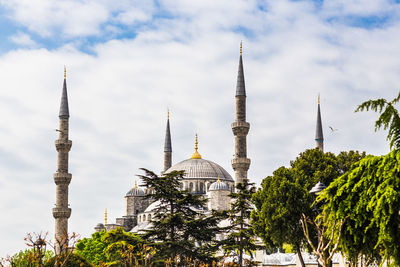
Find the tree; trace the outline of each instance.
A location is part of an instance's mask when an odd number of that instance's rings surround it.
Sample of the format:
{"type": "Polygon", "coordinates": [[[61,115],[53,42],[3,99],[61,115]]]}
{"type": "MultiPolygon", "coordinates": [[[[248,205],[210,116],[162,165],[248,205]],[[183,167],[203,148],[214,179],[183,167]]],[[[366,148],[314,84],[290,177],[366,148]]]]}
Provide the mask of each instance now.
{"type": "Polygon", "coordinates": [[[96,265],[102,264],[102,263],[110,265],[115,264],[126,264],[129,266],[144,264],[148,262],[152,256],[154,249],[145,245],[145,242],[137,234],[126,232],[120,227],[117,228],[106,232],[105,230],[100,232],[93,233],[91,237],[82,239],[76,246],[76,253],[84,258],[89,262],[96,265]]]}
{"type": "Polygon", "coordinates": [[[256,236],[250,224],[250,214],[253,209],[251,199],[256,190],[254,186],[246,181],[245,182],[237,184],[236,191],[230,194],[231,200],[231,208],[228,212],[230,224],[228,235],[224,241],[223,239],[223,248],[226,254],[231,256],[233,251],[238,255],[237,260],[238,266],[244,266],[244,253],[247,253],[251,258],[249,262],[247,262],[246,266],[252,265],[253,252],[258,249],[262,249],[262,246],[256,244],[256,236]]]}
{"type": "Polygon", "coordinates": [[[318,213],[313,207],[314,198],[309,192],[314,185],[319,181],[328,185],[336,178],[347,171],[353,163],[364,157],[365,153],[360,154],[358,151],[342,152],[337,156],[332,153],[324,153],[317,149],[310,149],[300,154],[295,161],[292,161],[289,168],[281,167],[274,171],[272,176],[266,177],[262,182],[261,187],[252,198],[255,205],[255,209],[252,214],[252,223],[256,233],[261,237],[267,246],[281,246],[285,243],[292,245],[295,249],[302,261],[300,250],[310,241],[316,249],[319,243],[317,232],[316,224],[310,225],[311,222],[318,222],[316,220],[318,213]],[[304,213],[303,222],[307,222],[308,241],[305,235],[301,223],[302,216],[304,213]]]}
{"type": "Polygon", "coordinates": [[[182,266],[185,259],[191,259],[196,262],[210,264],[215,258],[213,255],[219,248],[216,236],[222,230],[217,226],[222,217],[215,213],[209,216],[204,215],[206,199],[201,196],[192,194],[185,190],[180,190],[180,184],[184,174],[184,171],[174,171],[163,176],[158,176],[154,173],[146,169],[142,169],[146,175],[139,175],[145,186],[149,188],[152,193],[147,197],[159,203],[155,210],[155,214],[151,219],[152,227],[143,234],[143,238],[157,249],[155,257],[162,263],[168,259],[181,261],[177,265],[182,266]]]}
{"type": "Polygon", "coordinates": [[[400,151],[394,150],[387,155],[376,157],[370,156],[355,164],[353,169],[333,182],[324,192],[318,200],[326,203],[323,211],[326,217],[326,223],[330,226],[330,221],[342,219],[348,217],[344,226],[341,241],[340,240],[341,249],[347,256],[355,261],[361,255],[365,257],[370,262],[383,260],[393,258],[398,266],[400,263],[400,246],[398,241],[400,238],[400,218],[399,214],[400,206],[400,151]]]}
{"type": "Polygon", "coordinates": [[[340,247],[341,251],[355,264],[361,255],[369,262],[378,262],[393,259],[398,266],[400,262],[400,246],[398,241],[400,237],[400,220],[399,216],[400,204],[400,177],[399,173],[400,165],[400,119],[398,111],[394,106],[400,99],[400,94],[390,102],[384,99],[370,100],[363,103],[357,107],[356,111],[372,110],[381,113],[375,124],[375,130],[382,128],[388,131],[387,139],[390,145],[392,152],[384,156],[373,157],[369,156],[353,166],[351,170],[336,180],[326,189],[319,199],[325,203],[323,212],[326,224],[332,227],[331,222],[340,219],[347,218],[341,234],[340,247]]]}

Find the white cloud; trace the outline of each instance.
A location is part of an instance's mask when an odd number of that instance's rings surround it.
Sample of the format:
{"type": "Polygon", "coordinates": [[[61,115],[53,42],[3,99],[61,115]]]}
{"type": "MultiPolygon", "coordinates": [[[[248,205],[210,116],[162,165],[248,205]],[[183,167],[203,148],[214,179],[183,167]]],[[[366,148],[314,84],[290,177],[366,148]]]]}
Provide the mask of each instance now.
{"type": "Polygon", "coordinates": [[[47,38],[59,33],[64,37],[70,38],[84,36],[101,35],[102,25],[108,23],[115,21],[125,24],[131,24],[137,21],[145,21],[151,19],[151,14],[153,5],[151,1],[120,1],[116,2],[107,0],[103,1],[87,0],[82,1],[70,0],[61,1],[43,0],[38,1],[24,0],[1,0],[0,3],[9,10],[11,11],[9,18],[26,27],[30,31],[47,38]]]}
{"type": "MultiPolygon", "coordinates": [[[[317,12],[315,6],[309,2],[271,1],[265,5],[266,11],[257,10],[257,2],[235,2],[225,6],[204,1],[191,7],[183,2],[161,1],[162,7],[175,12],[176,17],[154,21],[152,27],[140,29],[135,39],[113,40],[92,47],[95,55],[88,55],[76,49],[73,42],[51,51],[44,49],[17,50],[1,55],[0,60],[0,207],[2,214],[0,257],[24,247],[23,238],[26,232],[45,230],[53,231],[53,219],[51,213],[55,196],[55,186],[51,177],[56,168],[56,153],[54,147],[62,82],[63,65],[67,65],[72,147],[70,155],[70,171],[73,176],[70,188],[70,202],[72,210],[69,229],[88,236],[97,222],[102,221],[104,208],[108,208],[110,218],[123,216],[123,196],[129,189],[140,166],[159,172],[162,166],[162,151],[167,106],[171,109],[171,123],[174,163],[187,158],[193,153],[193,134],[199,133],[199,150],[203,157],[217,162],[232,174],[230,163],[233,152],[233,136],[229,125],[234,119],[234,96],[238,59],[238,47],[240,40],[244,41],[244,64],[248,97],[248,120],[251,125],[248,141],[248,154],[252,161],[248,177],[257,183],[281,165],[286,165],[302,151],[314,146],[316,99],[321,92],[322,112],[326,150],[336,152],[352,149],[364,150],[372,154],[384,154],[389,150],[383,133],[373,133],[373,123],[377,116],[373,113],[353,114],[356,105],[367,99],[382,97],[390,99],[397,95],[400,78],[399,25],[375,30],[360,29],[326,23],[317,12]],[[330,125],[340,130],[332,134],[327,130],[330,125]],[[237,27],[246,27],[250,33],[244,34],[237,27]]],[[[80,15],[67,18],[79,18],[71,29],[62,28],[63,33],[80,34],[99,31],[99,22],[114,16],[108,2],[102,1],[97,3],[85,1],[78,3],[106,10],[92,20],[87,17],[86,25],[81,24],[80,15]]],[[[55,18],[46,18],[53,3],[40,1],[45,16],[34,26],[37,32],[52,31],[55,18]]],[[[30,2],[17,1],[15,5],[29,7],[30,2]]],[[[153,10],[144,12],[150,17],[153,10]]],[[[123,23],[135,23],[133,19],[123,23]]]]}
{"type": "Polygon", "coordinates": [[[28,34],[20,32],[19,32],[16,34],[11,36],[10,39],[13,42],[17,45],[22,46],[29,47],[33,47],[37,46],[36,42],[33,40],[31,38],[28,34]]]}

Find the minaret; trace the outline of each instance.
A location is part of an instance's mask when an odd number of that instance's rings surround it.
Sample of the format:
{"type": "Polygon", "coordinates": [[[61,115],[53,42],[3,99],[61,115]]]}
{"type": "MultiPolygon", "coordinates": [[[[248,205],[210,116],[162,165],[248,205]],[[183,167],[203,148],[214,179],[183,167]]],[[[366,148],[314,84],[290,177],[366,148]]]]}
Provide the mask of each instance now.
{"type": "Polygon", "coordinates": [[[167,121],[165,137],[164,154],[164,172],[169,169],[172,165],[172,153],[171,136],[170,132],[169,113],[169,109],[168,112],[167,121]]]}
{"type": "Polygon", "coordinates": [[[232,161],[232,166],[235,172],[235,185],[242,182],[247,181],[247,172],[249,168],[250,164],[250,160],[247,156],[247,144],[246,139],[249,131],[250,125],[246,120],[246,97],[244,75],[243,69],[242,54],[242,42],[240,45],[240,53],[236,92],[235,98],[236,100],[236,111],[235,122],[231,125],[233,133],[235,137],[235,153],[234,157],[232,161]]]}
{"type": "Polygon", "coordinates": [[[316,148],[323,152],[324,150],[324,141],[323,134],[321,117],[320,110],[320,97],[318,94],[318,106],[317,115],[316,134],[315,138],[316,144],[316,148]]]}
{"type": "Polygon", "coordinates": [[[58,254],[64,251],[68,245],[68,219],[72,213],[68,203],[68,187],[71,180],[72,176],[68,171],[68,154],[73,143],[68,139],[69,129],[69,113],[67,92],[66,79],[66,70],[64,66],[64,80],[59,116],[59,137],[55,142],[56,149],[58,153],[58,166],[57,171],[54,175],[54,179],[56,186],[56,206],[53,210],[53,215],[55,219],[55,253],[58,254]]]}

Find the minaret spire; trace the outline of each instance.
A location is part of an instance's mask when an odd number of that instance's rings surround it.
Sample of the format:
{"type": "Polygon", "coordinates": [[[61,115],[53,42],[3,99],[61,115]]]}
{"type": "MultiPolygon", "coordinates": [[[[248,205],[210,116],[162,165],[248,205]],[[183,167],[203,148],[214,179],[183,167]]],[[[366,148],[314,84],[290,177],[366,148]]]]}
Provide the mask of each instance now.
{"type": "Polygon", "coordinates": [[[68,119],[69,117],[69,110],[67,93],[66,76],[66,69],[64,65],[64,80],[62,94],[60,109],[59,114],[59,118],[62,119],[68,119]]]}
{"type": "Polygon", "coordinates": [[[235,137],[235,153],[234,157],[232,161],[232,166],[235,172],[235,184],[242,183],[247,181],[247,172],[249,168],[250,164],[250,160],[247,156],[247,142],[246,140],[250,125],[246,120],[246,96],[244,74],[243,68],[242,51],[242,42],[240,45],[240,52],[238,73],[237,80],[236,92],[235,97],[236,105],[235,122],[231,124],[233,133],[235,137]]]}
{"type": "Polygon", "coordinates": [[[56,186],[56,206],[53,210],[53,216],[55,219],[55,253],[58,254],[64,251],[68,246],[68,219],[72,213],[68,203],[68,187],[71,180],[72,176],[68,171],[68,154],[73,143],[68,139],[69,131],[69,115],[67,91],[66,80],[66,70],[64,67],[64,79],[61,102],[59,116],[59,137],[55,142],[56,149],[58,153],[58,165],[56,173],[54,175],[54,179],[56,186]]]}
{"type": "Polygon", "coordinates": [[[193,159],[200,159],[202,158],[200,154],[198,152],[198,136],[196,133],[195,138],[195,151],[191,156],[190,158],[193,159]]]}
{"type": "Polygon", "coordinates": [[[171,142],[170,125],[169,119],[170,117],[170,113],[168,109],[167,121],[165,137],[164,152],[164,172],[169,169],[172,165],[172,146],[171,142]]]}
{"type": "Polygon", "coordinates": [[[321,116],[320,107],[320,95],[318,95],[318,105],[317,114],[316,133],[315,139],[316,143],[316,148],[323,152],[324,150],[324,142],[323,133],[321,116]]]}

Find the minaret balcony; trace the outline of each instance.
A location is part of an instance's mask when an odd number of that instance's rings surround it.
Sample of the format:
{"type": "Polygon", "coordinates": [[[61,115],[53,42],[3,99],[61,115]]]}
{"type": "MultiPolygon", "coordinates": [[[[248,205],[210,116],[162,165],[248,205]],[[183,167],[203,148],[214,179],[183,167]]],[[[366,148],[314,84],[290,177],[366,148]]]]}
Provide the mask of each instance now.
{"type": "Polygon", "coordinates": [[[55,207],[57,208],[53,208],[52,213],[53,211],[53,217],[57,219],[58,218],[69,218],[71,214],[71,208],[64,207],[60,208],[55,207]]]}
{"type": "Polygon", "coordinates": [[[63,140],[57,139],[56,141],[55,139],[55,144],[57,152],[58,151],[68,151],[70,150],[72,145],[72,141],[70,140],[63,140]]]}
{"type": "Polygon", "coordinates": [[[233,158],[231,162],[233,169],[235,170],[239,169],[240,170],[248,170],[251,162],[252,161],[248,158],[233,158]]]}
{"type": "Polygon", "coordinates": [[[69,173],[60,173],[56,172],[58,173],[54,173],[54,180],[56,185],[65,184],[69,184],[72,178],[72,175],[69,173]]]}
{"type": "Polygon", "coordinates": [[[234,135],[247,135],[249,131],[250,127],[250,124],[248,122],[236,121],[231,124],[232,130],[234,135]]]}

